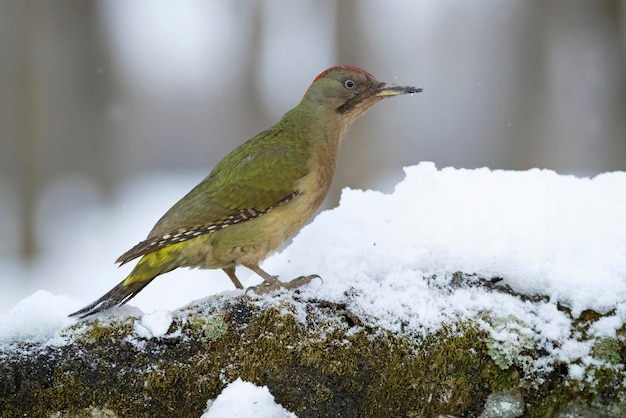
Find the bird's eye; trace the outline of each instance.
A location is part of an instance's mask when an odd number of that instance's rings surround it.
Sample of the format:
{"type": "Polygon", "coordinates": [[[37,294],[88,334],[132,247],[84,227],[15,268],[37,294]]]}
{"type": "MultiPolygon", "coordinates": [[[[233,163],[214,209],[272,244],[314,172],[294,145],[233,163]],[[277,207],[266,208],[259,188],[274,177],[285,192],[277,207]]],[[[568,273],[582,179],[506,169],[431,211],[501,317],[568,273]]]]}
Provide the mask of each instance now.
{"type": "Polygon", "coordinates": [[[353,80],[349,79],[344,82],[344,87],[348,89],[352,89],[354,88],[356,84],[353,80]]]}

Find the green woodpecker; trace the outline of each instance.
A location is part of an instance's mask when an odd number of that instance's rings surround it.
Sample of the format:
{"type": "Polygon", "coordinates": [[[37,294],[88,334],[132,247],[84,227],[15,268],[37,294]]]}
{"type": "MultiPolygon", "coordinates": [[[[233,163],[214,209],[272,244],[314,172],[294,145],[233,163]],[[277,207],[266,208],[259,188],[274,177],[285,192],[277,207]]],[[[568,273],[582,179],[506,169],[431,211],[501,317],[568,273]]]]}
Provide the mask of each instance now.
{"type": "Polygon", "coordinates": [[[124,264],[141,256],[139,261],[128,277],[95,302],[70,315],[84,317],[126,303],[158,276],[180,267],[193,267],[224,270],[236,288],[244,288],[235,273],[236,266],[245,266],[263,278],[263,283],[255,288],[258,293],[280,288],[294,288],[310,282],[316,275],[303,276],[288,282],[282,282],[259,267],[260,263],[306,223],[321,205],[331,184],[340,143],[354,121],[380,100],[389,97],[420,92],[419,88],[389,84],[377,81],[371,73],[354,66],[343,65],[327,69],[315,78],[298,105],[286,113],[276,125],[239,146],[219,162],[208,176],[172,207],[156,224],[146,239],[119,257],[116,262],[124,264]]]}

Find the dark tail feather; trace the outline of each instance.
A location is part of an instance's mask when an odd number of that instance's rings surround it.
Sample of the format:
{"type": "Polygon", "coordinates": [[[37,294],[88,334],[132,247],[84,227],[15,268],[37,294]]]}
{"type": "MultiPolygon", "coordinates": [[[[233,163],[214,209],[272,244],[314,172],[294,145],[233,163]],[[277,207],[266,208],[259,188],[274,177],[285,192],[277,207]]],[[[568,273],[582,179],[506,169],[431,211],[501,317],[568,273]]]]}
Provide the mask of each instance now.
{"type": "Polygon", "coordinates": [[[100,298],[91,304],[69,315],[71,317],[76,316],[82,319],[88,316],[95,314],[113,307],[123,305],[139,293],[144,287],[150,283],[152,279],[142,281],[134,282],[124,286],[124,280],[100,298]]]}
{"type": "Polygon", "coordinates": [[[161,274],[168,272],[178,267],[177,261],[181,250],[180,246],[169,246],[147,254],[142,257],[127,278],[93,303],[80,310],[68,315],[83,318],[97,313],[113,307],[123,305],[135,296],[156,277],[161,274]]]}

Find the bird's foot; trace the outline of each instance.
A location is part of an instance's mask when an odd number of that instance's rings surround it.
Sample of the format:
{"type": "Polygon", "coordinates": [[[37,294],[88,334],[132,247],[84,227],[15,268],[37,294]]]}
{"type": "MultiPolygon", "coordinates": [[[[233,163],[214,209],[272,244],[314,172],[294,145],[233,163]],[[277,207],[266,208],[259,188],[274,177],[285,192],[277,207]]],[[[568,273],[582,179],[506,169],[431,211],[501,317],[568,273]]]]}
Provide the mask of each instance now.
{"type": "Polygon", "coordinates": [[[322,280],[319,275],[313,274],[314,275],[302,276],[298,277],[288,282],[283,282],[274,277],[270,280],[264,279],[264,282],[256,286],[252,286],[246,289],[246,293],[252,291],[257,294],[265,294],[282,288],[285,289],[295,289],[300,287],[309,283],[314,279],[318,279],[322,280]]]}

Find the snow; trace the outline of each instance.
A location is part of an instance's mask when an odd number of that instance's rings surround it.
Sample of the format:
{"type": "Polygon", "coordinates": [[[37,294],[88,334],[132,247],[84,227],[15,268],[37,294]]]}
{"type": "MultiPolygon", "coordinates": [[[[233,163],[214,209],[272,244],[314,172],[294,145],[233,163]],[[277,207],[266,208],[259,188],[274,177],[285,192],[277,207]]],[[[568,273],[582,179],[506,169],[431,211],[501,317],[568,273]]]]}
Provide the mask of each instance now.
{"type": "MultiPolygon", "coordinates": [[[[548,170],[531,170],[526,172],[446,169],[438,171],[433,164],[423,163],[406,169],[407,176],[390,196],[371,191],[345,190],[338,208],[321,214],[310,227],[304,230],[289,249],[273,259],[272,264],[283,264],[286,258],[300,261],[290,267],[289,272],[313,270],[323,277],[343,276],[340,286],[347,280],[362,281],[353,271],[366,275],[381,285],[389,285],[388,279],[416,270],[426,275],[457,271],[472,272],[489,277],[500,276],[517,291],[526,294],[545,294],[570,306],[576,315],[586,308],[606,313],[626,298],[626,222],[623,218],[626,208],[626,194],[620,192],[626,184],[626,173],[607,173],[591,179],[562,176],[548,170]]],[[[319,290],[326,293],[336,293],[337,289],[331,285],[319,290]]]]}
{"type": "Polygon", "coordinates": [[[136,322],[134,327],[134,331],[137,336],[144,339],[157,338],[161,337],[167,333],[173,320],[173,317],[171,312],[167,310],[158,310],[142,316],[140,321],[136,322]]]}
{"type": "MultiPolygon", "coordinates": [[[[436,168],[431,162],[405,168],[406,176],[391,193],[345,189],[339,207],[321,213],[295,237],[290,245],[264,262],[263,269],[284,279],[315,273],[323,277],[302,288],[300,297],[347,302],[350,310],[364,320],[395,332],[424,333],[463,318],[478,318],[480,312],[489,312],[491,319],[482,323],[500,349],[515,341],[545,348],[552,360],[591,364],[592,341],[576,341],[570,316],[556,305],[567,306],[575,318],[588,308],[607,315],[589,326],[589,337],[612,337],[626,321],[626,172],[611,172],[589,178],[561,175],[549,170],[510,171],[479,169],[436,168]],[[452,273],[459,271],[486,278],[499,277],[516,293],[545,296],[544,300],[532,302],[477,286],[451,286],[452,273]]],[[[72,214],[74,239],[61,250],[90,267],[59,262],[61,254],[50,255],[50,262],[32,271],[41,273],[40,286],[47,289],[20,295],[22,299],[0,316],[0,347],[14,340],[61,343],[59,332],[76,321],[65,316],[88,303],[118,283],[126,275],[108,264],[127,248],[142,238],[159,217],[193,182],[157,180],[121,192],[119,206],[138,204],[121,213],[109,208],[94,208],[95,214],[80,217],[72,214]],[[64,277],[60,282],[47,281],[50,275],[64,277]],[[89,271],[90,282],[84,281],[84,271],[89,271]]],[[[145,339],[164,336],[173,320],[170,310],[196,299],[226,290],[239,295],[222,271],[178,270],[158,278],[127,306],[109,311],[102,316],[137,314],[139,308],[145,312],[135,328],[136,337],[145,339]]],[[[205,415],[217,417],[222,400],[245,393],[259,398],[258,405],[274,405],[268,390],[238,380],[227,387],[205,415]]],[[[242,268],[239,274],[245,287],[259,283],[260,278],[242,268]]],[[[278,298],[289,298],[289,291],[260,298],[261,303],[272,303],[278,298]]],[[[584,367],[572,364],[568,367],[572,378],[582,378],[584,367]]],[[[549,369],[551,363],[543,358],[532,367],[549,369]]],[[[6,270],[16,275],[20,269],[10,265],[6,270]]],[[[244,401],[229,402],[231,409],[244,401]]]]}
{"type": "Polygon", "coordinates": [[[202,418],[220,418],[224,417],[239,418],[297,418],[296,415],[286,410],[280,405],[275,402],[267,387],[259,387],[251,383],[242,380],[239,378],[227,386],[215,400],[209,403],[207,410],[202,416],[202,418]]]}
{"type": "Polygon", "coordinates": [[[20,301],[7,313],[0,316],[0,345],[15,340],[27,342],[40,342],[54,338],[57,331],[76,322],[72,319],[67,317],[68,309],[80,308],[80,302],[67,296],[56,296],[46,290],[39,290],[20,301]]]}

